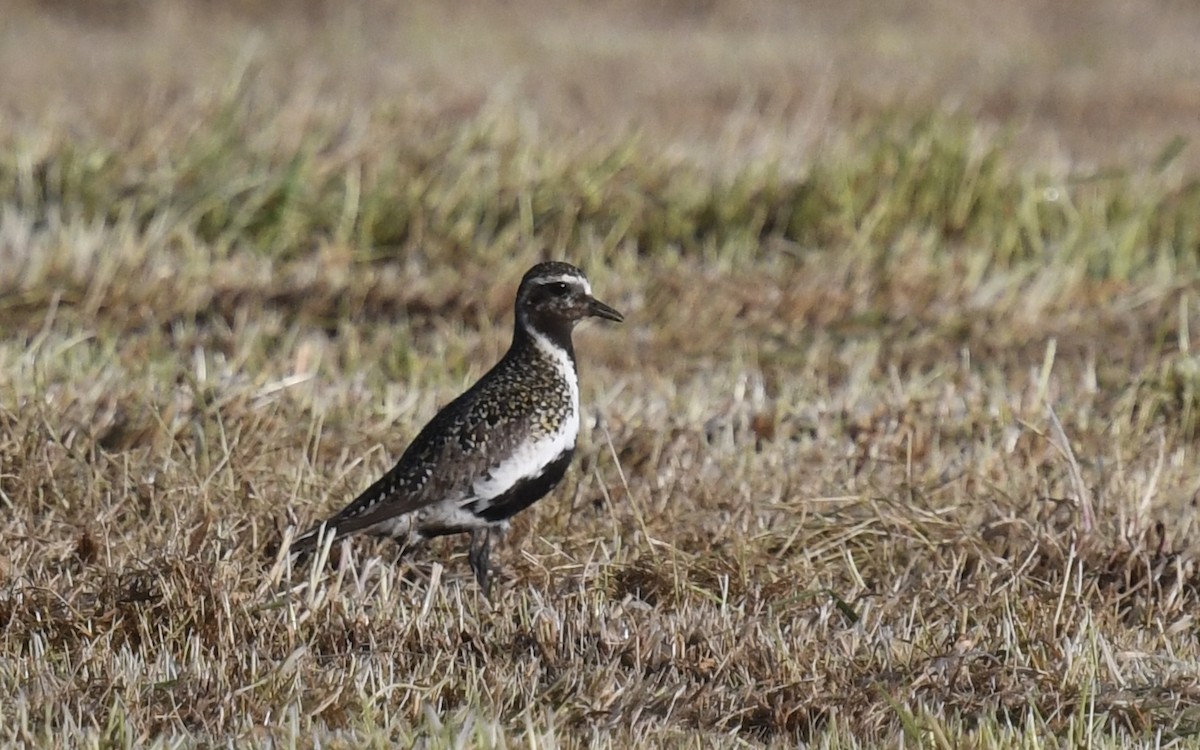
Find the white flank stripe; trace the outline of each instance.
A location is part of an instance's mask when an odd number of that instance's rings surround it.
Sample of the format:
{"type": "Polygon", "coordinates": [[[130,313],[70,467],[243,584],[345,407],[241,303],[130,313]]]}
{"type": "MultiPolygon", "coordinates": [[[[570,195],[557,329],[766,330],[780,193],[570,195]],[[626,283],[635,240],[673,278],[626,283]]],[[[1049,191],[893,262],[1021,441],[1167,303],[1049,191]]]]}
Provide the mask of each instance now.
{"type": "Polygon", "coordinates": [[[546,466],[565,451],[574,447],[580,426],[580,400],[577,376],[574,366],[566,351],[554,345],[540,333],[530,331],[538,347],[555,361],[555,366],[567,383],[571,402],[570,411],[556,432],[537,441],[530,441],[520,444],[509,458],[489,471],[487,475],[475,481],[472,488],[476,499],[482,501],[482,506],[487,507],[488,501],[505,493],[520,480],[539,474],[546,466]]]}

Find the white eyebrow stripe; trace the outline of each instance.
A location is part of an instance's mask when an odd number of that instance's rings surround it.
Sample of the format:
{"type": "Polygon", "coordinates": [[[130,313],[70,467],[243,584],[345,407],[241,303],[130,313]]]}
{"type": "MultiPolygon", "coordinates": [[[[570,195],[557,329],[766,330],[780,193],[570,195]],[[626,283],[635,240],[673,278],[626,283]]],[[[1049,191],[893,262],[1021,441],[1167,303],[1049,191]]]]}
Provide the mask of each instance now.
{"type": "Polygon", "coordinates": [[[592,290],[588,281],[576,275],[559,275],[557,276],[551,276],[539,279],[539,284],[566,283],[581,287],[588,295],[592,295],[592,290]]]}

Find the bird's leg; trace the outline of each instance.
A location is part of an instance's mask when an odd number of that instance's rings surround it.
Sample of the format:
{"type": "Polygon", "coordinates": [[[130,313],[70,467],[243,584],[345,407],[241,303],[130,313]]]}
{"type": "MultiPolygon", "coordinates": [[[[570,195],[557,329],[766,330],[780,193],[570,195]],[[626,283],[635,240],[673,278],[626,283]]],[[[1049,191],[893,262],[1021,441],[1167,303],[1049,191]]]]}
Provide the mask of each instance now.
{"type": "Polygon", "coordinates": [[[485,598],[490,598],[489,562],[490,550],[490,529],[476,529],[471,532],[471,539],[469,555],[469,561],[476,579],[484,594],[485,598]]]}
{"type": "Polygon", "coordinates": [[[428,545],[428,539],[421,534],[403,534],[395,535],[389,534],[387,538],[391,539],[395,543],[393,563],[402,566],[403,576],[406,580],[418,580],[429,581],[429,576],[423,566],[419,567],[415,559],[421,556],[421,552],[428,545]]]}
{"type": "Polygon", "coordinates": [[[419,554],[427,545],[429,539],[420,535],[403,534],[399,535],[387,535],[397,546],[395,561],[399,562],[411,557],[419,554]]]}

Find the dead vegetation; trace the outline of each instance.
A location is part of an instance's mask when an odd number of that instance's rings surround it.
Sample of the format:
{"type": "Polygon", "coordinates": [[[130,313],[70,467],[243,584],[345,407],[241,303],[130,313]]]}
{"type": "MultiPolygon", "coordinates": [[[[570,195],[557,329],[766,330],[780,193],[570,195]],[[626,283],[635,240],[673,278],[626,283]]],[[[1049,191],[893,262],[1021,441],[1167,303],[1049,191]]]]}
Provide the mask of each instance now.
{"type": "MultiPolygon", "coordinates": [[[[1199,372],[1193,346],[1200,202],[1190,154],[1156,128],[1189,108],[1163,109],[1143,134],[1157,157],[1099,174],[1104,149],[1040,162],[1036,144],[1072,134],[1043,123],[1005,135],[1020,112],[979,124],[991,107],[947,113],[935,97],[868,106],[871,75],[848,67],[821,116],[796,124],[808,92],[754,98],[772,65],[803,66],[765,30],[792,18],[782,6],[750,19],[724,3],[563,11],[601,21],[605,38],[664,88],[643,101],[605,98],[603,80],[559,98],[581,75],[556,44],[579,51],[609,84],[628,73],[606,46],[567,34],[564,19],[495,21],[482,6],[462,4],[465,37],[498,23],[469,55],[464,41],[415,43],[441,22],[440,6],[404,16],[418,31],[382,31],[383,4],[363,4],[358,21],[319,2],[278,21],[298,36],[249,31],[267,10],[259,3],[210,3],[219,34],[189,46],[180,25],[200,4],[56,3],[50,11],[15,5],[29,40],[71,36],[79,46],[37,69],[2,65],[0,134],[0,652],[0,739],[14,745],[562,746],[1087,747],[1189,744],[1200,727],[1196,439],[1199,372]],[[470,581],[463,540],[441,540],[410,561],[369,540],[345,549],[329,567],[292,567],[272,553],[284,532],[341,504],[387,466],[429,416],[506,347],[512,290],[526,266],[547,254],[576,261],[629,320],[620,330],[582,331],[578,341],[589,420],[566,485],[519,519],[497,556],[503,569],[490,603],[470,581]],[[46,107],[46,86],[22,87],[77,68],[89,52],[113,61],[110,96],[46,107]],[[555,76],[483,98],[471,86],[524,48],[555,76]],[[704,42],[692,88],[665,94],[682,42],[704,42]],[[348,41],[384,38],[412,41],[408,57],[345,52],[348,41]],[[719,61],[743,60],[748,81],[730,82],[719,61]],[[677,30],[654,45],[637,24],[677,30]],[[141,90],[130,83],[157,58],[162,64],[141,90]],[[679,107],[645,121],[645,101],[679,107]]],[[[824,28],[881,43],[903,18],[817,6],[824,28]]],[[[1143,25],[1189,27],[1195,13],[1167,4],[1143,25]]],[[[1013,23],[1001,35],[1033,34],[1039,46],[1074,34],[1013,23]]],[[[1038,100],[1004,78],[987,99],[1038,100]]],[[[1094,96],[1140,102],[1127,78],[1094,96]]],[[[1115,11],[1104,5],[1089,22],[1104,39],[1115,11]]]]}

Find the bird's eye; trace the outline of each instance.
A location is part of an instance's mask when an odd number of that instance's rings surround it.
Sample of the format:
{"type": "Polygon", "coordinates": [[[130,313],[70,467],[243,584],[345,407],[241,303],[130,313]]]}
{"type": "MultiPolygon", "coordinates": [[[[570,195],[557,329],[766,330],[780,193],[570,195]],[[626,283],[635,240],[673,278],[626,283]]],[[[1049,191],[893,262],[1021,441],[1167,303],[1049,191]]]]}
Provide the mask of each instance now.
{"type": "Polygon", "coordinates": [[[550,288],[552,292],[558,295],[566,295],[569,291],[569,285],[562,282],[557,282],[550,285],[550,288]]]}

